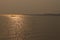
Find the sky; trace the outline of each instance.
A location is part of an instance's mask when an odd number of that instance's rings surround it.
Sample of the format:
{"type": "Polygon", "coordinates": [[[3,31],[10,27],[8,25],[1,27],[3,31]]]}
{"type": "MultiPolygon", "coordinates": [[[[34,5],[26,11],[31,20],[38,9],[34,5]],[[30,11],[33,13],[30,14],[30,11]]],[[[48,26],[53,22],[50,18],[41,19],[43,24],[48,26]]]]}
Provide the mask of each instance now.
{"type": "Polygon", "coordinates": [[[0,13],[4,13],[2,14],[7,13],[25,13],[30,14],[28,13],[34,14],[38,14],[51,13],[60,13],[60,0],[0,0],[0,13]]]}

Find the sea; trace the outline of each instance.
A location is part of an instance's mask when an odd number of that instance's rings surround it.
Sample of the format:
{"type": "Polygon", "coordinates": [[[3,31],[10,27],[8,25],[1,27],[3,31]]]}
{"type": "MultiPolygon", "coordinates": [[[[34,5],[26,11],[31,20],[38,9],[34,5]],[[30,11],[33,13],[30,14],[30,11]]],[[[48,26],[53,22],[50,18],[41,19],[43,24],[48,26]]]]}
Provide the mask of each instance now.
{"type": "Polygon", "coordinates": [[[60,40],[60,16],[58,15],[54,15],[56,16],[52,15],[20,15],[22,14],[18,15],[7,15],[3,14],[5,15],[0,15],[0,40],[60,40]]]}

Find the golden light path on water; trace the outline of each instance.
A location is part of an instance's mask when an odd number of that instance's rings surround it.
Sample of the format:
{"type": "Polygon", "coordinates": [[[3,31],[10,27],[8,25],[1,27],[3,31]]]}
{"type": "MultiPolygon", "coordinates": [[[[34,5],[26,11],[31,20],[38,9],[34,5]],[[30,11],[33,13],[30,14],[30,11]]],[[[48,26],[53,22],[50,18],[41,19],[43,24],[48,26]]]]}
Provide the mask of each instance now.
{"type": "Polygon", "coordinates": [[[9,21],[7,25],[8,25],[8,29],[9,33],[8,31],[8,37],[9,39],[7,40],[23,40],[23,39],[22,35],[23,36],[22,32],[21,28],[22,29],[24,17],[23,15],[3,15],[9,18],[9,21]],[[20,33],[20,38],[19,36],[20,33]],[[21,31],[20,32],[20,30],[21,30],[21,31]]]}

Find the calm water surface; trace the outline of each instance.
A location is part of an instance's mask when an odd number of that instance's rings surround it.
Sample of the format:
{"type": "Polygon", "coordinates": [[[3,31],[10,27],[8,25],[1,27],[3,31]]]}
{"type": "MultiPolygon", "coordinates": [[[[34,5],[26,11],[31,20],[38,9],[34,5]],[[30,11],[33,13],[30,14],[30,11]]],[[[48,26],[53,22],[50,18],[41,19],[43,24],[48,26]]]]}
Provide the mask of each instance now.
{"type": "Polygon", "coordinates": [[[4,16],[0,16],[0,40],[60,40],[60,16],[38,16],[34,15],[36,16],[28,15],[16,15],[12,16],[10,15],[6,15],[4,16]]]}

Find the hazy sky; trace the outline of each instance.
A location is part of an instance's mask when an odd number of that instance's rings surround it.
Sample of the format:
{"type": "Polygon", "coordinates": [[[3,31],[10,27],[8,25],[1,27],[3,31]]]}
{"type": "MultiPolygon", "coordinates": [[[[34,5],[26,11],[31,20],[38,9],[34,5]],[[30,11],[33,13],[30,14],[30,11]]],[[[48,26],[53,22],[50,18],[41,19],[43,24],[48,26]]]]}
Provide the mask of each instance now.
{"type": "Polygon", "coordinates": [[[60,0],[0,0],[0,13],[58,13],[56,12],[60,13],[60,0]]]}

